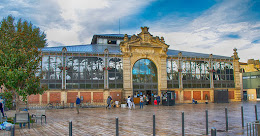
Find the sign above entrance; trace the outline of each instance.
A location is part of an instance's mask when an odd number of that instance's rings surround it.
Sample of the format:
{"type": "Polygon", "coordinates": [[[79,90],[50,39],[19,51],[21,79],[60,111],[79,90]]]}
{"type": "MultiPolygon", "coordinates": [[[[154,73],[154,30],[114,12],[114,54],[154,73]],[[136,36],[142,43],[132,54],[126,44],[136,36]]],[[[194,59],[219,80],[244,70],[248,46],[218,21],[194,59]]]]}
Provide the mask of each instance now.
{"type": "Polygon", "coordinates": [[[154,53],[154,50],[152,49],[137,49],[137,47],[134,51],[137,53],[145,53],[146,55],[146,53],[150,54],[154,53]]]}

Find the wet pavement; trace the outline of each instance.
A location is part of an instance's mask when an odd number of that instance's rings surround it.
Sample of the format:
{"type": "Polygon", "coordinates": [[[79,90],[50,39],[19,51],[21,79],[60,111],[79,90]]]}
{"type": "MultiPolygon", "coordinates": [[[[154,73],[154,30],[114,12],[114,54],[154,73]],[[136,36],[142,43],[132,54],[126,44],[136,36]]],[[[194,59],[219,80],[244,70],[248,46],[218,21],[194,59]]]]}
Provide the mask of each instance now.
{"type": "MultiPolygon", "coordinates": [[[[73,127],[73,135],[78,136],[107,135],[115,135],[115,118],[119,117],[119,135],[126,136],[138,135],[142,136],[152,135],[153,131],[153,114],[155,114],[156,122],[156,135],[164,136],[165,135],[178,136],[182,134],[182,112],[184,112],[185,128],[185,135],[187,136],[206,135],[206,127],[205,110],[208,109],[209,134],[210,136],[210,129],[214,126],[217,130],[217,135],[220,136],[246,135],[246,123],[249,122],[255,121],[255,110],[254,105],[257,105],[258,113],[260,110],[260,103],[254,102],[231,102],[233,103],[219,104],[212,103],[208,104],[178,104],[174,106],[155,106],[149,105],[140,110],[137,104],[135,110],[130,110],[126,108],[114,108],[110,109],[100,108],[86,108],[80,109],[80,114],[77,114],[76,109],[58,109],[46,110],[47,118],[47,124],[41,125],[39,122],[33,125],[31,129],[25,128],[20,128],[16,125],[15,135],[28,135],[37,136],[41,135],[46,136],[69,135],[69,121],[72,121],[73,127]],[[225,110],[226,106],[228,110],[228,117],[229,131],[226,131],[225,110]],[[244,118],[245,126],[242,130],[241,111],[241,106],[244,106],[244,118]]],[[[7,116],[14,116],[14,111],[7,111],[7,116]]],[[[2,130],[0,134],[7,134],[9,133],[2,130]]],[[[29,110],[30,114],[34,113],[36,110],[29,110]]]]}

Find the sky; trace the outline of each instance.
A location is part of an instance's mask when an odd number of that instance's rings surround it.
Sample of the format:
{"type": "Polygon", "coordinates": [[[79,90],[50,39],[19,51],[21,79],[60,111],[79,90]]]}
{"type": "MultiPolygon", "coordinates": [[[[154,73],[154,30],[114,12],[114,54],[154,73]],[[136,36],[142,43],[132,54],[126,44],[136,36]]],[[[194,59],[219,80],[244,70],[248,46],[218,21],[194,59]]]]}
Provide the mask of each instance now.
{"type": "Polygon", "coordinates": [[[0,0],[0,16],[1,20],[9,15],[11,15],[17,19],[21,18],[29,21],[44,32],[47,36],[48,47],[58,46],[90,44],[94,34],[115,34],[119,33],[119,25],[121,34],[127,34],[131,35],[141,33],[140,27],[149,26],[149,32],[154,36],[164,37],[166,44],[170,45],[169,49],[219,55],[228,56],[232,56],[234,47],[238,49],[238,53],[241,62],[247,62],[248,59],[260,59],[260,0],[0,0]]]}

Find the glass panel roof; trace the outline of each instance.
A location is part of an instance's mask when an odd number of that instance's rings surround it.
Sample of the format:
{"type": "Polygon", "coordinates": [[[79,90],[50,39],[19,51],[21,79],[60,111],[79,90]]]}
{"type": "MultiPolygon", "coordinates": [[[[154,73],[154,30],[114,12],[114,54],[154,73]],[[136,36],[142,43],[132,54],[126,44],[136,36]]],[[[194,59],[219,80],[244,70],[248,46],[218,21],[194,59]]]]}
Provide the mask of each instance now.
{"type": "MultiPolygon", "coordinates": [[[[82,52],[86,53],[97,54],[102,54],[106,48],[108,49],[110,54],[121,54],[120,47],[119,45],[110,45],[92,44],[88,44],[86,45],[82,45],[68,46],[50,47],[46,47],[41,50],[44,52],[61,52],[64,47],[66,47],[68,53],[69,52],[77,52],[82,53],[82,52]]],[[[185,57],[190,57],[205,58],[209,58],[209,56],[210,54],[197,53],[193,52],[182,51],[178,50],[174,50],[168,49],[167,55],[170,56],[177,57],[179,52],[182,52],[182,56],[185,57]]],[[[217,55],[213,55],[213,58],[231,59],[233,59],[230,57],[217,55]]]]}

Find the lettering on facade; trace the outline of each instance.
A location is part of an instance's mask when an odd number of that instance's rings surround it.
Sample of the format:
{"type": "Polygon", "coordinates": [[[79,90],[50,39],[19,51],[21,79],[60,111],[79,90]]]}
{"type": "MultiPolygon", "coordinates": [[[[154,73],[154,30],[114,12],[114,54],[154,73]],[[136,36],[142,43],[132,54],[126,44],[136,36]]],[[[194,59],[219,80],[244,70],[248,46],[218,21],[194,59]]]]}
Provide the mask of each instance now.
{"type": "Polygon", "coordinates": [[[135,49],[134,52],[144,54],[153,54],[154,52],[154,50],[150,49],[135,49]]]}

